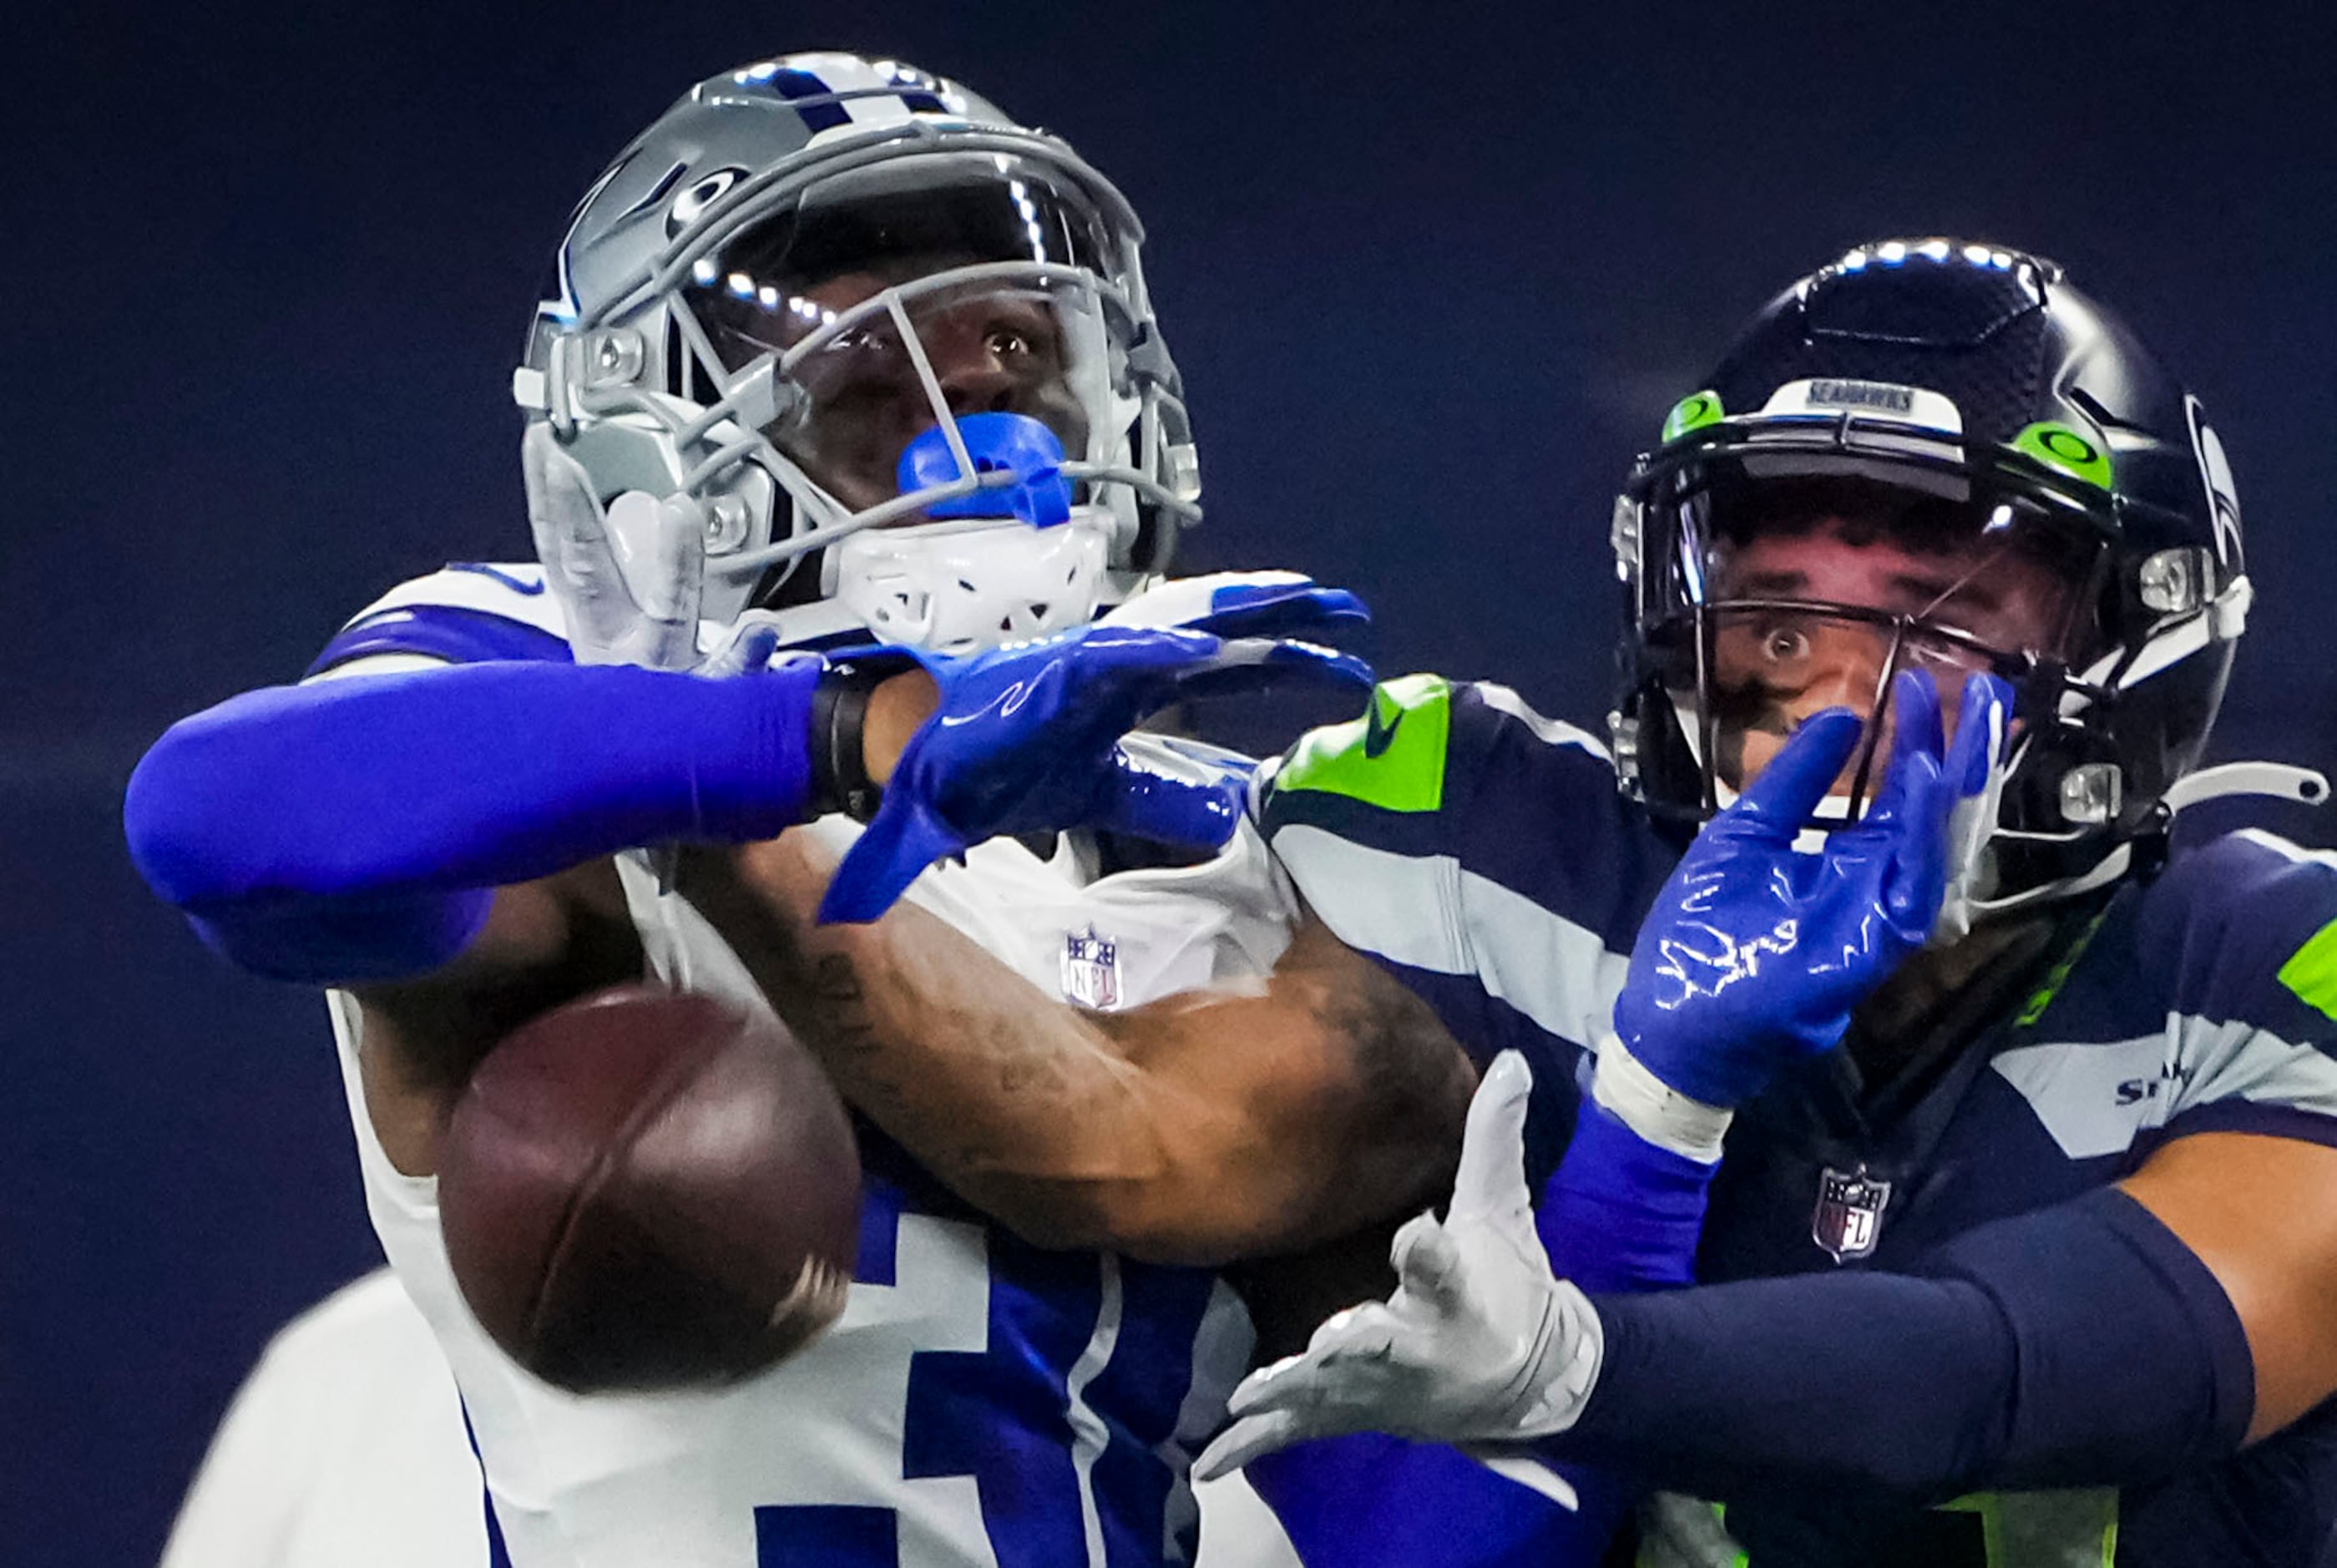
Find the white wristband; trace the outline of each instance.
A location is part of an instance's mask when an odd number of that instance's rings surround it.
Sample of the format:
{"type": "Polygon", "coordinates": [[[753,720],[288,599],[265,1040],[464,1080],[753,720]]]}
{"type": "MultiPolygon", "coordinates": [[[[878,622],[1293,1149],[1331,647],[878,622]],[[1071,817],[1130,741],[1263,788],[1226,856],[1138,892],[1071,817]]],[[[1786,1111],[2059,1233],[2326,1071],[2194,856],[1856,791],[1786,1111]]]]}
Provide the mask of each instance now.
{"type": "Polygon", "coordinates": [[[1697,1101],[1669,1088],[1628,1052],[1618,1035],[1610,1031],[1601,1039],[1593,1076],[1592,1098],[1640,1137],[1661,1148],[1702,1163],[1713,1163],[1721,1159],[1723,1140],[1734,1112],[1697,1101]]]}

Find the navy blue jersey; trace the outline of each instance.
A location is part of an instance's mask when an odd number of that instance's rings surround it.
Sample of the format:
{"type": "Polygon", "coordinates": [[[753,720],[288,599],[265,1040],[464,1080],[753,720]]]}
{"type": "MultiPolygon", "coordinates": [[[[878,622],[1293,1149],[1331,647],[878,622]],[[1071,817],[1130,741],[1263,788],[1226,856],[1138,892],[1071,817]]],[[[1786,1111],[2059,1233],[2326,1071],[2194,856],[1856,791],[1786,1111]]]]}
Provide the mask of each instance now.
{"type": "MultiPolygon", "coordinates": [[[[2059,912],[1917,1028],[1941,1036],[1931,1060],[1886,1084],[1865,1083],[1846,1052],[1813,1064],[1739,1112],[1711,1196],[1698,1274],[1711,1282],[1842,1268],[1913,1271],[1931,1247],[1982,1223],[2054,1204],[2128,1175],[2171,1137],[2230,1130],[2337,1143],[2337,858],[2312,855],[2266,834],[2216,838],[2059,912]]],[[[1624,975],[1633,936],[1682,848],[1621,797],[1604,750],[1583,731],[1540,718],[1506,689],[1415,676],[1384,685],[1366,719],[1310,735],[1274,771],[1259,811],[1270,841],[1315,910],[1344,941],[1380,957],[1420,993],[1481,1063],[1505,1047],[1525,1052],[1537,1078],[1528,1162],[1536,1180],[1555,1163],[1624,975]]],[[[1880,1498],[1759,1496],[1728,1499],[1728,1525],[1761,1565],[2026,1562],[2015,1542],[2053,1541],[2054,1563],[2088,1560],[2167,1565],[2252,1561],[2311,1563],[2337,1511],[2337,1407],[2329,1407],[2209,1471],[2133,1492],[1982,1499],[1921,1514],[1880,1498]]]]}

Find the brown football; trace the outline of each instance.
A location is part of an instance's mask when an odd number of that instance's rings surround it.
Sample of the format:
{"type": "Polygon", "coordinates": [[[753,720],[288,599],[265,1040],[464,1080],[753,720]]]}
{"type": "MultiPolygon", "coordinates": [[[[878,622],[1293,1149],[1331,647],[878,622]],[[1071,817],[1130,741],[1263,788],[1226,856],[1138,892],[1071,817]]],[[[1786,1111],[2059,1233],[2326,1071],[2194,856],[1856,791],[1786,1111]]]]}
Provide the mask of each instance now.
{"type": "Polygon", "coordinates": [[[634,984],[596,993],[530,1020],[487,1054],[458,1102],[440,1158],[440,1219],[455,1276],[472,1310],[494,1340],[521,1365],[552,1383],[578,1392],[719,1385],[763,1369],[820,1334],[842,1308],[856,1259],[861,1171],[847,1114],[821,1068],[777,1020],[705,996],[634,984]]]}

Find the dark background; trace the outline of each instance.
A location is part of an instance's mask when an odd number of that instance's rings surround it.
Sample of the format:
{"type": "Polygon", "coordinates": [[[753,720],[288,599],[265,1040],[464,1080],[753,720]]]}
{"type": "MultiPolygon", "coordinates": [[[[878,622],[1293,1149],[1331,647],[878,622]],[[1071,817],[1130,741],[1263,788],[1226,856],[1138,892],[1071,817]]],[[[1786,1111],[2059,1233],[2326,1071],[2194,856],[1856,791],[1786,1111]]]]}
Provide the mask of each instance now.
{"type": "Polygon", "coordinates": [[[320,1004],[230,973],[138,886],[118,845],[118,790],[138,752],[171,719],[241,689],[293,677],[339,621],[392,582],[445,561],[525,553],[507,373],[570,204],[618,147],[695,78],[788,47],[848,46],[916,61],[1071,137],[1148,215],[1154,290],[1197,411],[1211,517],[1188,562],[1297,566],[1364,592],[1380,612],[1382,666],[1501,675],[1552,711],[1593,723],[1604,710],[1612,593],[1603,540],[1615,481],[1738,317],[1848,244],[1892,231],[1970,234],[2041,250],[2122,309],[2205,400],[2236,465],[2260,599],[2218,749],[2337,766],[2329,518],[2337,485],[2337,142],[2326,6],[2047,8],[1530,5],[1473,18],[1452,7],[1241,4],[632,4],[291,8],[84,5],[12,39],[2,103],[8,295],[0,632],[0,1560],[25,1563],[149,1563],[229,1391],[275,1324],[374,1261],[320,1004]]]}

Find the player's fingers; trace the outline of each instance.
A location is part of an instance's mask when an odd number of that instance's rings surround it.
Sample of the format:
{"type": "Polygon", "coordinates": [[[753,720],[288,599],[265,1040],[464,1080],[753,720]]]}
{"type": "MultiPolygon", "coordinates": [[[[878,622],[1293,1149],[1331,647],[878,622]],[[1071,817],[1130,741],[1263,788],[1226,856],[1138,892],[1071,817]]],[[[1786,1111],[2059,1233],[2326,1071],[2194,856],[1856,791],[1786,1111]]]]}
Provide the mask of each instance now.
{"type": "Polygon", "coordinates": [[[1352,1390],[1359,1369],[1387,1361],[1393,1327],[1378,1303],[1369,1303],[1374,1311],[1367,1316],[1363,1308],[1348,1308],[1334,1314],[1316,1328],[1305,1353],[1283,1358],[1244,1377],[1228,1400],[1228,1415],[1240,1417],[1278,1410],[1299,1412],[1318,1419],[1326,1405],[1353,1402],[1334,1398],[1342,1389],[1352,1390]]]}
{"type": "Polygon", "coordinates": [[[1523,1134],[1533,1077],[1521,1054],[1506,1050],[1496,1056],[1475,1092],[1468,1112],[1450,1218],[1455,1225],[1466,1218],[1513,1219],[1530,1210],[1523,1173],[1523,1134]]]}
{"type": "Polygon", "coordinates": [[[1237,1419],[1203,1451],[1194,1463],[1193,1476],[1199,1481],[1211,1481],[1235,1471],[1255,1458],[1305,1438],[1328,1435],[1307,1428],[1295,1413],[1282,1410],[1271,1410],[1237,1419]]]}
{"type": "Polygon", "coordinates": [[[1311,1387],[1325,1394],[1331,1391],[1320,1375],[1352,1365],[1384,1363],[1390,1357],[1397,1329],[1396,1320],[1385,1304],[1372,1300],[1335,1313],[1316,1328],[1303,1357],[1279,1375],[1285,1391],[1311,1387]]]}
{"type": "Polygon", "coordinates": [[[1463,1296],[1460,1250],[1448,1230],[1429,1212],[1412,1219],[1395,1233],[1391,1248],[1391,1259],[1402,1291],[1442,1315],[1448,1315],[1459,1306],[1463,1296]]]}
{"type": "Polygon", "coordinates": [[[1727,1534],[1713,1504],[1678,1494],[1658,1493],[1651,1494],[1640,1508],[1641,1568],[1740,1568],[1745,1560],[1743,1548],[1727,1534]]]}
{"type": "Polygon", "coordinates": [[[1212,593],[1209,612],[1186,624],[1226,638],[1285,638],[1325,633],[1339,627],[1369,622],[1369,611],[1362,599],[1346,590],[1320,586],[1302,578],[1289,583],[1242,583],[1220,587],[1212,593]]]}
{"type": "Polygon", "coordinates": [[[640,579],[633,583],[634,597],[645,613],[658,621],[696,628],[703,586],[705,514],[699,504],[688,495],[676,494],[657,502],[640,579]]]}
{"type": "Polygon", "coordinates": [[[1789,842],[1828,793],[1855,748],[1863,730],[1863,720],[1848,709],[1827,709],[1804,720],[1776,756],[1750,782],[1724,816],[1758,824],[1767,837],[1789,842]]]}
{"type": "Polygon", "coordinates": [[[1990,769],[2001,759],[2012,696],[2010,685],[1994,675],[1978,672],[1966,679],[1961,697],[1956,735],[1946,757],[1945,773],[1958,794],[1968,797],[1977,795],[1986,788],[1990,769]]]}
{"type": "Polygon", "coordinates": [[[1171,677],[1178,698],[1208,698],[1297,689],[1369,690],[1374,680],[1370,664],[1352,655],[1305,641],[1256,638],[1225,642],[1213,656],[1181,668],[1171,677]]]}
{"type": "Polygon", "coordinates": [[[1882,891],[1883,910],[1904,939],[1920,941],[1934,921],[1945,893],[1951,847],[1950,816],[1957,795],[1935,758],[1919,754],[1906,760],[1899,788],[1902,799],[1889,818],[1873,826],[1889,849],[1882,891]]]}
{"type": "Polygon", "coordinates": [[[735,626],[728,641],[696,671],[702,676],[721,679],[761,672],[768,668],[779,645],[778,629],[768,621],[743,620],[735,626]]]}
{"type": "Polygon", "coordinates": [[[1172,777],[1136,763],[1123,749],[1113,751],[1109,783],[1099,794],[1097,819],[1087,826],[1182,848],[1213,850],[1223,848],[1238,828],[1247,798],[1247,776],[1229,773],[1206,782],[1172,777]]]}
{"type": "Polygon", "coordinates": [[[529,426],[523,438],[523,476],[530,519],[541,547],[548,537],[563,544],[599,534],[600,511],[589,477],[574,458],[562,449],[549,424],[538,423],[529,426]]]}
{"type": "Polygon", "coordinates": [[[880,918],[925,867],[944,857],[963,852],[966,841],[904,789],[888,789],[876,816],[846,851],[824,894],[816,916],[817,924],[862,924],[880,918]]]}
{"type": "Polygon", "coordinates": [[[1931,675],[1925,671],[1901,671],[1892,681],[1892,749],[1883,779],[1867,815],[1869,820],[1888,821],[1920,804],[1920,786],[1925,781],[1921,763],[1930,761],[1933,775],[1944,748],[1939,697],[1931,675]]]}

